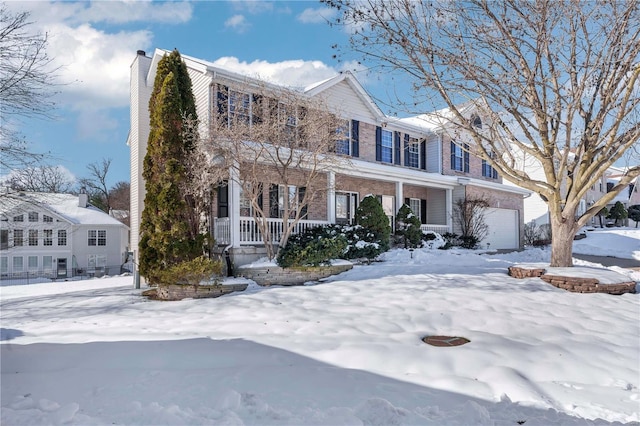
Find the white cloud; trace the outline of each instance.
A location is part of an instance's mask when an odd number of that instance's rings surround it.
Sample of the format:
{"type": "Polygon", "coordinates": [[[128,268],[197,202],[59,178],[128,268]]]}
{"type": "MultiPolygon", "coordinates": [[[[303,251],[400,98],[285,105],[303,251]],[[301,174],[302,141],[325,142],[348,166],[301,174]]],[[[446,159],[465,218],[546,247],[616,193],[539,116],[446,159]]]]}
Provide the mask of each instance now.
{"type": "Polygon", "coordinates": [[[235,57],[222,57],[213,62],[214,65],[221,67],[240,74],[262,79],[270,82],[291,87],[303,87],[333,77],[339,72],[320,61],[289,60],[280,62],[272,63],[266,61],[260,60],[249,62],[241,62],[235,57]]]}
{"type": "Polygon", "coordinates": [[[296,19],[301,22],[306,24],[307,23],[315,24],[318,23],[325,23],[335,17],[337,13],[336,9],[330,8],[308,8],[298,15],[296,19]]]}
{"type": "Polygon", "coordinates": [[[249,13],[254,15],[274,11],[274,3],[267,1],[252,1],[238,0],[234,0],[231,2],[235,10],[245,11],[249,13]]]}
{"type": "Polygon", "coordinates": [[[13,4],[12,10],[29,10],[34,21],[41,25],[63,22],[69,25],[76,25],[82,23],[96,23],[100,22],[114,24],[119,24],[133,22],[149,22],[182,23],[190,20],[193,12],[193,5],[188,2],[159,2],[137,1],[98,1],[94,2],[17,2],[13,4]]]}
{"type": "Polygon", "coordinates": [[[247,31],[250,26],[250,24],[246,19],[244,15],[237,14],[227,19],[224,24],[225,28],[229,28],[232,29],[238,33],[243,33],[247,31]]]}
{"type": "Polygon", "coordinates": [[[138,49],[146,49],[151,46],[152,34],[145,30],[130,32],[107,33],[96,29],[87,24],[75,28],[62,24],[52,24],[46,28],[50,35],[48,53],[61,68],[58,73],[62,82],[60,100],[63,105],[69,105],[73,109],[79,110],[87,108],[94,108],[98,105],[103,108],[127,106],[129,102],[129,68],[138,49]]]}

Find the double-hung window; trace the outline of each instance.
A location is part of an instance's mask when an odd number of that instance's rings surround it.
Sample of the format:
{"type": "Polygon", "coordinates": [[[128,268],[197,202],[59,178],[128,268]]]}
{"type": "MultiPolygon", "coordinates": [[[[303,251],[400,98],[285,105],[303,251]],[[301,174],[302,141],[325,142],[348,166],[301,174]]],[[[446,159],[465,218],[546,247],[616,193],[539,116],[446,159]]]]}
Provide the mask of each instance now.
{"type": "Polygon", "coordinates": [[[13,245],[16,247],[25,245],[24,244],[24,231],[19,229],[17,229],[13,231],[13,245]]]}
{"type": "Polygon", "coordinates": [[[382,129],[381,134],[381,162],[392,163],[393,161],[393,132],[388,130],[382,129]]]}
{"type": "Polygon", "coordinates": [[[52,223],[53,221],[53,217],[47,215],[43,215],[43,222],[48,223],[52,223]]]}
{"type": "Polygon", "coordinates": [[[411,198],[409,201],[409,207],[411,208],[412,212],[416,217],[420,218],[422,217],[421,206],[421,200],[419,199],[411,198]]]}
{"type": "Polygon", "coordinates": [[[235,90],[229,90],[229,99],[228,97],[229,105],[229,118],[231,123],[236,122],[245,124],[249,124],[251,110],[251,95],[247,93],[243,93],[235,90]]]}
{"type": "Polygon", "coordinates": [[[52,246],[53,244],[53,230],[44,230],[43,233],[44,236],[43,241],[43,245],[46,246],[52,246]]]}
{"type": "Polygon", "coordinates": [[[38,213],[36,212],[29,212],[28,215],[28,221],[31,222],[38,222],[38,213]]]}
{"type": "Polygon", "coordinates": [[[88,230],[88,245],[91,246],[106,246],[106,230],[88,230]]]}
{"type": "Polygon", "coordinates": [[[20,214],[22,215],[17,215],[13,217],[13,221],[16,222],[24,222],[24,215],[20,214]]]}
{"type": "Polygon", "coordinates": [[[469,158],[468,145],[464,143],[464,147],[459,145],[454,142],[451,142],[451,169],[454,170],[464,172],[469,172],[469,158]]]}
{"type": "Polygon", "coordinates": [[[483,159],[482,162],[482,176],[494,179],[497,179],[498,175],[496,170],[490,164],[487,160],[483,159]]]}
{"type": "Polygon", "coordinates": [[[38,230],[29,230],[28,233],[28,245],[31,246],[37,246],[38,244],[38,230]]]}
{"type": "Polygon", "coordinates": [[[418,139],[414,138],[409,138],[409,141],[406,153],[407,157],[406,164],[407,166],[415,168],[419,168],[420,166],[419,161],[420,163],[420,145],[418,139]]]}
{"type": "Polygon", "coordinates": [[[351,138],[350,125],[349,121],[345,120],[339,128],[338,126],[337,132],[336,153],[338,154],[349,155],[350,153],[351,138]]]}
{"type": "Polygon", "coordinates": [[[58,246],[66,246],[67,244],[67,231],[65,230],[58,230],[58,246]]]}

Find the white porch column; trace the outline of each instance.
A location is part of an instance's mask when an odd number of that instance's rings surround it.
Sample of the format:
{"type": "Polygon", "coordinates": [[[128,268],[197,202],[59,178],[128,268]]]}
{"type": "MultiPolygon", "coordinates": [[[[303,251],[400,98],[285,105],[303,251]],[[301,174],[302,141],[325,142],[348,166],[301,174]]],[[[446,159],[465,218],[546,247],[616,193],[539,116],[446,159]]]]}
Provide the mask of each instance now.
{"type": "Polygon", "coordinates": [[[239,177],[237,168],[232,167],[229,172],[230,174],[230,178],[228,182],[229,214],[231,241],[231,245],[234,247],[240,247],[240,241],[240,186],[238,182],[239,177]]]}
{"type": "Polygon", "coordinates": [[[451,189],[446,189],[446,223],[449,228],[449,232],[453,232],[453,226],[452,220],[453,206],[452,202],[453,198],[452,193],[453,195],[453,190],[451,189]]]}
{"type": "Polygon", "coordinates": [[[327,173],[327,182],[328,186],[327,191],[327,221],[332,224],[334,224],[336,220],[335,213],[335,173],[331,171],[327,173]]]}
{"type": "Polygon", "coordinates": [[[397,213],[404,203],[403,187],[403,183],[401,182],[396,182],[396,198],[395,202],[396,206],[394,214],[398,214],[397,213]]]}

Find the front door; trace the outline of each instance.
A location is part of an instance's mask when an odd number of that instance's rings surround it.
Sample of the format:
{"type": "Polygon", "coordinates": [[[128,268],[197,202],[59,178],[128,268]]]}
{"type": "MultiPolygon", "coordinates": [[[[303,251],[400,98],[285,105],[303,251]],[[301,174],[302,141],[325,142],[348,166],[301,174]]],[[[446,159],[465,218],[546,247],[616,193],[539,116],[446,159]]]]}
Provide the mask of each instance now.
{"type": "Polygon", "coordinates": [[[58,258],[57,261],[57,277],[60,278],[66,278],[67,276],[67,259],[65,258],[58,258]]]}
{"type": "Polygon", "coordinates": [[[336,212],[335,210],[336,224],[352,224],[355,216],[355,212],[358,204],[358,193],[336,193],[335,197],[336,201],[335,206],[336,212]]]}

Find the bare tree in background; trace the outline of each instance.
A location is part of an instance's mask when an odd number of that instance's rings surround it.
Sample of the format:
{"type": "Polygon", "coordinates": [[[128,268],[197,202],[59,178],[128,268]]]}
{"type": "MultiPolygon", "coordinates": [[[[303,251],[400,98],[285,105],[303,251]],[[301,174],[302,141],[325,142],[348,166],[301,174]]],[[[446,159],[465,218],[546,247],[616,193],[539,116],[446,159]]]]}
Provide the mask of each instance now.
{"type": "Polygon", "coordinates": [[[90,201],[93,205],[108,213],[112,207],[111,202],[111,196],[110,189],[107,182],[107,178],[112,160],[110,159],[104,159],[100,162],[95,162],[87,165],[87,169],[89,172],[89,177],[81,178],[79,181],[80,186],[86,190],[90,201]]]}
{"type": "Polygon", "coordinates": [[[297,92],[282,88],[272,89],[264,85],[257,87],[247,85],[243,87],[218,86],[218,114],[211,125],[209,138],[202,138],[199,144],[199,154],[194,159],[193,171],[200,175],[193,180],[200,183],[194,189],[204,195],[215,182],[233,181],[241,187],[243,207],[247,213],[252,215],[267,250],[268,258],[273,259],[277,254],[276,244],[283,248],[299,221],[307,218],[308,206],[328,191],[326,174],[337,167],[348,165],[348,159],[334,154],[337,141],[343,139],[339,129],[346,124],[319,99],[311,99],[297,92]],[[270,226],[268,218],[278,218],[282,220],[282,227],[277,229],[270,226]],[[235,96],[246,96],[246,99],[228,99],[235,96]]]}
{"type": "Polygon", "coordinates": [[[55,105],[53,97],[56,93],[54,89],[58,84],[56,80],[58,68],[53,65],[52,60],[46,53],[48,38],[47,34],[33,33],[30,28],[33,23],[29,20],[30,12],[11,12],[5,3],[0,3],[0,116],[2,117],[0,127],[0,171],[5,171],[32,166],[44,157],[44,154],[32,152],[16,128],[21,119],[38,117],[43,118],[50,118],[55,105]]]}
{"type": "Polygon", "coordinates": [[[640,1],[598,1],[586,2],[555,0],[516,1],[454,0],[423,2],[408,0],[324,0],[342,13],[335,24],[349,26],[351,33],[351,49],[389,73],[397,73],[412,84],[417,99],[405,108],[412,113],[432,98],[448,110],[441,119],[461,131],[453,138],[469,138],[471,152],[486,160],[507,179],[540,195],[548,204],[553,235],[551,266],[572,266],[572,237],[640,173],[640,165],[630,166],[613,189],[578,215],[580,201],[592,185],[596,185],[608,168],[637,146],[640,135],[639,77],[640,73],[640,1]],[[534,179],[522,166],[530,160],[544,172],[544,179],[534,179]],[[487,126],[477,127],[467,111],[471,108],[478,110],[487,126]]]}
{"type": "Polygon", "coordinates": [[[74,178],[65,169],[60,166],[42,166],[13,170],[4,184],[14,191],[57,193],[71,193],[76,183],[74,178]]]}

